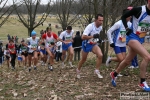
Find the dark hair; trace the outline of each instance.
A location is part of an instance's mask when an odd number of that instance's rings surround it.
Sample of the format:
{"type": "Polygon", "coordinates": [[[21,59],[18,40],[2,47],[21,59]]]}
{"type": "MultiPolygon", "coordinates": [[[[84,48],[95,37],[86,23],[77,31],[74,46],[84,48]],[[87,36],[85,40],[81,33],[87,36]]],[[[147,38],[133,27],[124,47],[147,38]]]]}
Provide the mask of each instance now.
{"type": "Polygon", "coordinates": [[[10,42],[14,42],[13,39],[10,39],[9,42],[10,44],[10,42]]]}
{"type": "Polygon", "coordinates": [[[76,35],[80,35],[80,31],[78,31],[77,30],[76,35]]]}
{"type": "Polygon", "coordinates": [[[124,14],[130,11],[129,9],[124,9],[122,13],[123,16],[124,14]]]}
{"type": "Polygon", "coordinates": [[[20,41],[23,42],[25,42],[25,40],[20,41]]]}
{"type": "Polygon", "coordinates": [[[67,26],[67,30],[72,30],[72,26],[67,26]]]}
{"type": "Polygon", "coordinates": [[[99,16],[102,17],[104,16],[102,14],[98,14],[95,16],[95,20],[97,20],[99,16]]]}
{"type": "Polygon", "coordinates": [[[48,27],[47,26],[46,31],[51,30],[51,27],[48,27]]]}

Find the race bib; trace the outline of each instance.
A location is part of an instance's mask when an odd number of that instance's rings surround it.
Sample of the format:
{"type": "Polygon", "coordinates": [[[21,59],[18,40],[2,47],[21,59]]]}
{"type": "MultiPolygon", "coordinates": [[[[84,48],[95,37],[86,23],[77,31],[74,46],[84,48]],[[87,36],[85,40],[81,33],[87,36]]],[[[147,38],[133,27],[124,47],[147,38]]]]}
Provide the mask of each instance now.
{"type": "Polygon", "coordinates": [[[21,48],[22,52],[28,51],[27,50],[27,48],[25,47],[23,47],[21,48]]]}
{"type": "Polygon", "coordinates": [[[48,42],[47,42],[49,46],[54,45],[54,41],[50,41],[48,42]]]}
{"type": "Polygon", "coordinates": [[[126,42],[126,31],[120,31],[120,35],[119,40],[122,42],[126,42]]]}
{"type": "Polygon", "coordinates": [[[37,44],[33,44],[32,46],[31,44],[31,49],[33,50],[37,50],[37,44]]]}
{"type": "Polygon", "coordinates": [[[93,38],[89,40],[88,43],[91,44],[95,44],[100,40],[97,38],[93,38]]]}
{"type": "Polygon", "coordinates": [[[15,53],[15,49],[13,48],[11,49],[10,50],[11,53],[15,53]]]}
{"type": "Polygon", "coordinates": [[[42,45],[39,47],[43,50],[46,48],[44,47],[46,46],[42,45]]]}
{"type": "Polygon", "coordinates": [[[66,36],[66,39],[64,40],[71,40],[72,38],[72,36],[66,36]]]}
{"type": "Polygon", "coordinates": [[[149,30],[149,28],[150,24],[148,23],[139,23],[138,28],[136,32],[137,35],[141,38],[145,37],[146,35],[149,30]]]}

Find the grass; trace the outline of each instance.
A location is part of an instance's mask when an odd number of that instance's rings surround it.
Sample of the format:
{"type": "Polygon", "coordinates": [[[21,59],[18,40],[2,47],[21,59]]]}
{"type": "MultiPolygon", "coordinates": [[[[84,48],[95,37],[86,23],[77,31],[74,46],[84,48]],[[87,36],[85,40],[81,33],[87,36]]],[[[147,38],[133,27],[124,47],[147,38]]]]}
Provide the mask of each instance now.
{"type": "MultiPolygon", "coordinates": [[[[57,100],[119,100],[120,96],[120,92],[130,92],[128,91],[144,92],[139,88],[137,86],[139,82],[139,69],[129,69],[127,68],[121,72],[124,73],[129,73],[128,76],[118,77],[117,80],[117,87],[115,88],[111,85],[110,80],[111,80],[109,74],[113,70],[117,63],[113,62],[111,62],[111,66],[106,68],[105,63],[101,65],[100,71],[104,78],[102,79],[98,79],[93,73],[95,68],[96,60],[96,56],[91,53],[90,53],[87,60],[83,66],[81,72],[81,79],[76,79],[76,67],[78,63],[78,61],[74,62],[75,67],[73,68],[65,68],[63,69],[57,64],[54,65],[54,71],[52,72],[47,69],[47,66],[38,66],[38,70],[36,71],[32,70],[30,74],[27,69],[28,68],[25,69],[21,67],[16,66],[16,70],[12,71],[11,69],[6,67],[6,63],[4,63],[4,67],[0,67],[0,100],[13,100],[11,99],[17,100],[15,99],[24,100],[54,100],[57,96],[57,100]],[[18,95],[14,97],[12,90],[15,90],[18,95]],[[22,95],[27,94],[27,97],[22,95]]],[[[20,38],[25,37],[26,39],[27,35],[27,30],[22,24],[18,22],[14,19],[10,19],[11,22],[7,22],[5,25],[0,28],[1,37],[0,38],[6,40],[6,37],[8,33],[11,35],[16,35],[20,38]],[[17,24],[12,24],[12,23],[16,23],[17,24]]],[[[52,23],[53,31],[56,32],[60,29],[55,29],[56,20],[57,19],[53,18],[52,19],[48,19],[44,24],[44,26],[40,26],[34,30],[38,32],[38,36],[39,35],[39,31],[46,28],[47,27],[49,22],[51,22],[52,23]]],[[[148,43],[143,43],[144,47],[149,51],[150,50],[149,45],[148,43]]],[[[149,84],[149,78],[150,74],[148,73],[147,74],[147,81],[149,84]]],[[[138,56],[139,62],[141,62],[141,58],[139,57],[138,56]]],[[[148,67],[147,71],[150,72],[150,68],[148,67]]],[[[115,56],[114,51],[111,55],[115,56]]],[[[110,53],[112,49],[109,49],[109,53],[110,53]]]]}

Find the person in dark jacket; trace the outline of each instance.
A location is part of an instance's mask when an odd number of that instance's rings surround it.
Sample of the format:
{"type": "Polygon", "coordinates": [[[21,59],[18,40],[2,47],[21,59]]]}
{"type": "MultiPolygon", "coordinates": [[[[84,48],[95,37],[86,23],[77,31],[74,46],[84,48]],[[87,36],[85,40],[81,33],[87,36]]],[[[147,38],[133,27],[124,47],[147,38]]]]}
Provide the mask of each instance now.
{"type": "Polygon", "coordinates": [[[76,61],[76,57],[78,56],[78,60],[80,60],[80,53],[82,44],[82,40],[80,34],[79,30],[78,32],[77,30],[76,35],[73,39],[73,43],[74,51],[74,61],[76,61]]]}

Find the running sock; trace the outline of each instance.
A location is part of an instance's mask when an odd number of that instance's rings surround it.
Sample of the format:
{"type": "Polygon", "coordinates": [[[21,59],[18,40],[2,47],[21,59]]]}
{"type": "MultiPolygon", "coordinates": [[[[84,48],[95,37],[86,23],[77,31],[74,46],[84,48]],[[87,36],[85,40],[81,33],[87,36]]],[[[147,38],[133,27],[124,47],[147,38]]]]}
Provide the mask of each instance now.
{"type": "Polygon", "coordinates": [[[115,70],[114,75],[116,78],[118,74],[115,70]]]}
{"type": "Polygon", "coordinates": [[[145,78],[141,78],[141,85],[145,80],[145,78]]]}

